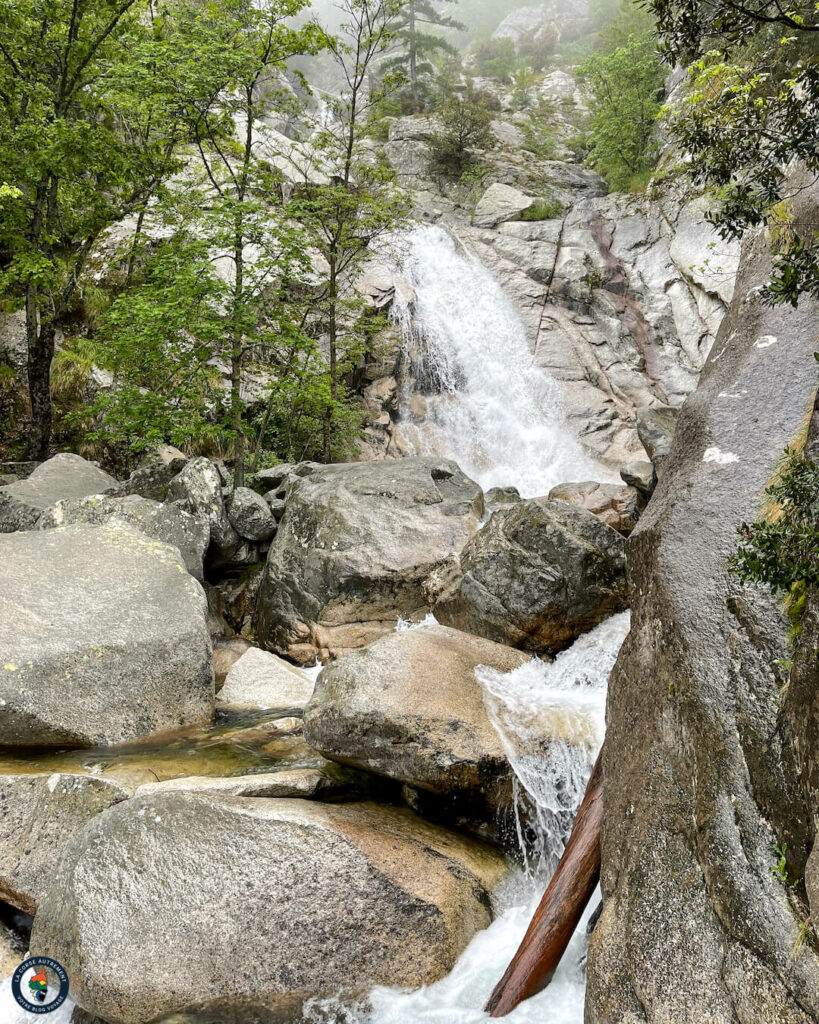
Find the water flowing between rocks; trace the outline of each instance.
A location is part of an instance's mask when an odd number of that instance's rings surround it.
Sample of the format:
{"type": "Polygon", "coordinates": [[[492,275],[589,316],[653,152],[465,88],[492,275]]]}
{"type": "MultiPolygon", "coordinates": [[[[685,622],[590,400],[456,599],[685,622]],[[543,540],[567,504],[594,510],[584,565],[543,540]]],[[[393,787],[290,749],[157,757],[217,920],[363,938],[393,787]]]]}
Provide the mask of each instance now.
{"type": "Polygon", "coordinates": [[[442,228],[422,225],[403,239],[402,270],[415,295],[412,303],[406,295],[397,294],[393,313],[402,327],[406,357],[412,365],[414,382],[402,390],[399,418],[404,436],[417,454],[441,454],[451,458],[484,488],[516,486],[523,497],[543,497],[556,485],[572,481],[612,478],[610,473],[586,455],[566,424],[559,387],[547,371],[536,365],[520,318],[497,279],[442,228]]]}
{"type": "MultiPolygon", "coordinates": [[[[410,991],[378,988],[371,993],[366,1007],[348,1007],[325,1001],[308,1004],[304,1019],[311,1024],[473,1024],[489,1019],[482,1009],[493,987],[502,974],[520,942],[561,853],[603,738],[607,680],[629,628],[629,612],[617,614],[577,641],[550,664],[537,659],[508,674],[489,669],[478,670],[491,720],[498,730],[515,773],[518,810],[526,812],[528,830],[521,827],[522,865],[514,869],[496,892],[497,917],[491,926],[474,938],[448,976],[433,985],[410,991]],[[574,727],[564,732],[573,742],[558,740],[541,750],[536,739],[544,734],[537,721],[551,715],[561,715],[574,727]]],[[[549,988],[521,1004],[507,1019],[514,1024],[582,1024],[585,982],[583,964],[586,948],[585,924],[597,903],[593,899],[549,988]]]]}
{"type": "MultiPolygon", "coordinates": [[[[403,330],[407,359],[411,363],[415,383],[406,385],[401,400],[402,430],[418,454],[439,454],[455,459],[483,488],[515,486],[524,497],[546,495],[554,485],[573,480],[608,479],[610,474],[585,454],[564,420],[559,387],[546,371],[535,365],[522,323],[496,278],[442,229],[422,225],[402,240],[402,270],[416,297],[411,305],[397,296],[394,313],[403,330]],[[417,416],[411,399],[424,395],[425,417],[417,416]]],[[[603,737],[607,680],[629,626],[628,612],[616,615],[581,638],[551,664],[537,659],[508,674],[478,669],[486,706],[514,770],[520,861],[496,893],[496,920],[474,938],[451,972],[436,984],[409,991],[378,988],[359,1006],[324,1000],[306,1004],[304,1020],[310,1024],[470,1024],[488,1019],[482,1008],[516,949],[559,858],[603,737]],[[536,724],[545,716],[561,716],[561,739],[542,746],[536,740],[547,732],[536,724]]],[[[583,1018],[585,923],[597,902],[593,900],[549,988],[523,1004],[508,1017],[510,1024],[581,1024],[583,1018]]],[[[0,988],[0,1020],[7,1024],[26,1024],[32,1018],[13,1003],[8,978],[0,988]]],[[[70,1001],[49,1018],[54,1024],[69,1024],[72,1008],[70,1001]]]]}

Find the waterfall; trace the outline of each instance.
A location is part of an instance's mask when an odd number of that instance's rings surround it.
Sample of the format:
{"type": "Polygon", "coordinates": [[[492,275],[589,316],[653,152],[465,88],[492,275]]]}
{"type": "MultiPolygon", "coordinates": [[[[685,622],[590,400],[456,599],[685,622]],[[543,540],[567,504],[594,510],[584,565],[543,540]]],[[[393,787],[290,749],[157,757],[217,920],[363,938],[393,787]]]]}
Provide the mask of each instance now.
{"type": "Polygon", "coordinates": [[[566,424],[559,386],[545,370],[535,364],[520,317],[492,274],[439,227],[420,226],[405,238],[401,270],[416,294],[414,304],[397,295],[393,315],[403,329],[405,353],[414,367],[415,385],[404,389],[399,410],[399,423],[405,439],[417,454],[443,454],[453,459],[485,489],[514,485],[524,497],[545,496],[554,485],[570,481],[612,478],[610,473],[585,454],[566,424]]]}
{"type": "MultiPolygon", "coordinates": [[[[489,1020],[482,1007],[514,954],[538,904],[565,843],[603,737],[607,681],[629,626],[629,612],[614,616],[580,639],[551,663],[535,659],[508,674],[480,666],[475,673],[483,686],[485,705],[515,773],[518,791],[522,865],[512,871],[495,894],[497,915],[490,927],[475,936],[450,973],[437,983],[414,990],[374,989],[363,1007],[344,1006],[334,1000],[314,1001],[306,1005],[303,1019],[310,1024],[484,1024],[489,1020]],[[561,739],[542,744],[544,723],[559,715],[561,739]]],[[[513,1024],[583,1024],[585,978],[582,965],[586,944],[585,923],[596,905],[593,899],[548,989],[518,1006],[506,1019],[513,1024]]]]}

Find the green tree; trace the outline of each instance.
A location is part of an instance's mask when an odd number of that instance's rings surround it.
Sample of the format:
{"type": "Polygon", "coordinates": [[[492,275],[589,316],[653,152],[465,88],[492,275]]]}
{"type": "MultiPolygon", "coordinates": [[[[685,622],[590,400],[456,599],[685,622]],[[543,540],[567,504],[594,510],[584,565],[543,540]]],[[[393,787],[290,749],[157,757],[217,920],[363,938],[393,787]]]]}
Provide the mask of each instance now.
{"type": "Polygon", "coordinates": [[[436,176],[454,181],[462,179],[476,164],[478,151],[489,147],[492,138],[491,127],[492,113],[483,96],[470,86],[464,91],[452,91],[445,97],[438,110],[442,126],[431,141],[430,171],[436,176]]]}
{"type": "Polygon", "coordinates": [[[325,36],[312,22],[296,30],[289,20],[305,6],[303,0],[223,0],[218,17],[199,18],[195,3],[176,10],[177,57],[184,64],[199,61],[207,68],[208,90],[190,110],[189,136],[195,146],[182,177],[152,206],[151,217],[162,234],[170,229],[176,234],[156,251],[147,246],[146,266],[112,308],[101,332],[118,387],[101,401],[107,428],[133,448],[160,437],[180,443],[180,431],[231,446],[235,486],[243,486],[247,429],[245,378],[251,366],[261,366],[269,379],[269,405],[275,404],[277,390],[311,346],[303,330],[303,302],[294,301],[294,282],[305,279],[309,266],[304,234],[283,203],[281,175],[270,163],[276,138],[269,133],[264,120],[273,111],[283,109],[284,93],[276,84],[289,56],[317,51],[325,36]],[[231,385],[225,397],[215,365],[228,365],[231,385]]]}
{"type": "Polygon", "coordinates": [[[661,107],[660,99],[664,74],[651,31],[631,32],[622,39],[615,23],[609,41],[615,45],[605,46],[590,56],[579,68],[578,76],[590,95],[591,118],[589,164],[601,173],[613,189],[625,189],[654,168],[657,155],[657,120],[661,107]]]}
{"type": "Polygon", "coordinates": [[[226,287],[218,290],[224,295],[224,329],[231,374],[230,402],[235,486],[243,486],[245,459],[245,403],[242,394],[243,371],[250,352],[260,344],[258,325],[276,318],[271,296],[276,294],[278,282],[290,280],[298,265],[303,273],[306,257],[301,235],[271,208],[270,199],[276,189],[276,176],[266,158],[270,149],[263,122],[266,116],[284,105],[286,94],[276,86],[276,74],[282,74],[289,57],[317,52],[325,43],[325,35],[313,22],[295,29],[289,21],[306,6],[306,0],[223,0],[221,16],[185,26],[189,57],[205,61],[214,69],[210,99],[195,108],[191,129],[205,175],[204,190],[186,198],[199,234],[209,241],[212,260],[222,260],[226,287]]]}
{"type": "Polygon", "coordinates": [[[363,355],[370,333],[362,319],[363,303],[353,287],[376,241],[396,228],[408,214],[408,200],[395,186],[393,173],[380,164],[374,166],[362,148],[366,135],[368,113],[398,81],[386,74],[378,90],[371,87],[372,73],[391,42],[390,25],[399,7],[394,0],[341,0],[338,6],[346,18],[340,36],[327,42],[343,82],[340,93],[328,98],[329,114],[313,141],[317,152],[317,164],[326,180],[308,183],[294,204],[294,211],[309,231],[314,245],[326,263],[322,288],[314,303],[326,334],[328,399],[323,422],[323,459],[329,463],[337,453],[334,443],[334,427],[348,422],[349,395],[344,380],[363,355]]]}
{"type": "MultiPolygon", "coordinates": [[[[655,17],[664,52],[669,63],[692,63],[688,94],[671,118],[670,131],[689,158],[687,171],[698,186],[710,188],[721,199],[711,218],[724,237],[739,237],[747,227],[765,223],[781,227],[783,207],[791,196],[787,169],[798,161],[810,176],[819,175],[819,149],[815,143],[819,132],[819,12],[813,0],[802,0],[786,5],[756,0],[649,0],[648,7],[655,17]]],[[[771,303],[786,302],[796,305],[801,292],[819,296],[819,248],[815,234],[801,236],[793,230],[776,230],[778,250],[773,277],[763,296],[771,303]]]]}
{"type": "Polygon", "coordinates": [[[0,290],[7,300],[25,303],[30,411],[29,454],[35,458],[47,457],[52,425],[50,374],[56,332],[74,297],[90,251],[102,230],[143,205],[175,168],[176,146],[185,133],[183,107],[191,82],[178,89],[172,74],[157,74],[157,68],[170,69],[171,57],[162,24],[150,18],[147,0],[0,0],[0,181],[14,192],[4,197],[0,222],[0,290]],[[147,134],[139,129],[151,118],[155,127],[147,134]]]}
{"type": "Polygon", "coordinates": [[[392,47],[397,50],[383,65],[388,70],[405,72],[408,78],[413,109],[417,111],[421,108],[422,92],[424,81],[430,78],[434,71],[433,59],[441,54],[454,55],[459,51],[443,34],[443,30],[463,30],[465,26],[440,8],[444,0],[406,0],[398,9],[390,21],[389,28],[392,39],[392,47]]]}

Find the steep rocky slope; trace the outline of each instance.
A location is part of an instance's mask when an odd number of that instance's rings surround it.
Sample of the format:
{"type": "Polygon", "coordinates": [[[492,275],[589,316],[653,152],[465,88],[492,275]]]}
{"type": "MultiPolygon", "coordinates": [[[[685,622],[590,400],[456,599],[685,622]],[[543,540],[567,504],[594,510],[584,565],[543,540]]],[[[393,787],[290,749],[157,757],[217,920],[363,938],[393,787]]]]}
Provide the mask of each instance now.
{"type": "MultiPolygon", "coordinates": [[[[800,434],[812,406],[816,384],[816,305],[806,300],[795,310],[762,306],[758,292],[771,270],[766,240],[758,234],[745,240],[735,297],[694,394],[686,401],[660,485],[627,546],[633,603],[632,628],[610,681],[605,762],[605,813],[602,880],[604,908],[590,945],[587,1020],[592,1024],[684,1021],[688,1024],[806,1024],[819,1018],[819,961],[809,944],[800,943],[800,918],[788,888],[772,872],[783,844],[788,848],[788,878],[801,879],[816,827],[799,779],[817,756],[810,726],[797,746],[791,742],[780,712],[781,661],[789,657],[785,617],[764,588],[743,587],[726,573],[726,558],[736,547],[738,525],[754,518],[783,448],[800,434]]],[[[797,215],[807,229],[817,227],[816,187],[801,195],[797,215]]],[[[804,688],[798,717],[804,721],[812,699],[804,688]]]]}

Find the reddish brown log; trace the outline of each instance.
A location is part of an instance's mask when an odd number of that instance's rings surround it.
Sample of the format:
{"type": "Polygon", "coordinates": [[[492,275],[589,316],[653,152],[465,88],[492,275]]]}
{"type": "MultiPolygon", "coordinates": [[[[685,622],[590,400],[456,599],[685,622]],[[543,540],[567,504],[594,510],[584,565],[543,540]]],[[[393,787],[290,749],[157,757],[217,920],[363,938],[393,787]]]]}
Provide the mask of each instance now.
{"type": "Polygon", "coordinates": [[[490,996],[486,1009],[493,1018],[506,1016],[522,1001],[536,994],[549,984],[587,904],[599,881],[600,869],[600,838],[602,822],[602,750],[593,770],[564,852],[526,933],[508,968],[490,996]]]}

